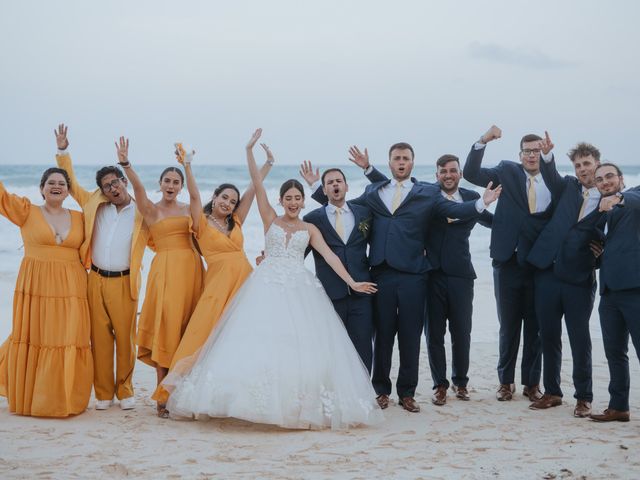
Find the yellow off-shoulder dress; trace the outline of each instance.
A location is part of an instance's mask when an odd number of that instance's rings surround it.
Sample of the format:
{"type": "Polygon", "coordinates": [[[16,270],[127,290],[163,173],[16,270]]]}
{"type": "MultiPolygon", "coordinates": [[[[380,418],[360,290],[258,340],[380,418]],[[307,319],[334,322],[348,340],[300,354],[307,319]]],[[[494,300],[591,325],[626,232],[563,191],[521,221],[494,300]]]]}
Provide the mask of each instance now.
{"type": "MultiPolygon", "coordinates": [[[[234,227],[228,236],[224,234],[209,224],[206,217],[202,214],[196,236],[201,252],[205,259],[207,267],[204,290],[189,322],[171,363],[171,369],[175,368],[182,374],[189,369],[191,363],[190,359],[206,341],[213,330],[227,305],[253,270],[243,250],[243,237],[240,220],[234,215],[234,227]]],[[[168,397],[168,393],[161,384],[156,391],[153,398],[163,404],[168,397]]]]}
{"type": "Polygon", "coordinates": [[[151,366],[168,368],[202,292],[204,269],[199,253],[195,250],[190,229],[191,217],[185,216],[168,217],[148,227],[155,246],[156,254],[152,262],[147,281],[145,297],[138,323],[136,342],[138,346],[138,359],[151,366]]]}
{"type": "Polygon", "coordinates": [[[40,207],[31,204],[29,200],[7,192],[0,181],[0,213],[20,228],[24,244],[24,255],[18,275],[13,301],[13,319],[11,335],[0,349],[0,395],[8,397],[9,411],[17,414],[48,417],[64,417],[81,413],[86,409],[90,399],[93,377],[93,366],[90,345],[90,323],[87,299],[87,274],[81,263],[79,250],[84,238],[83,216],[81,212],[71,211],[71,229],[61,245],[56,243],[54,232],[46,220],[40,207]]]}

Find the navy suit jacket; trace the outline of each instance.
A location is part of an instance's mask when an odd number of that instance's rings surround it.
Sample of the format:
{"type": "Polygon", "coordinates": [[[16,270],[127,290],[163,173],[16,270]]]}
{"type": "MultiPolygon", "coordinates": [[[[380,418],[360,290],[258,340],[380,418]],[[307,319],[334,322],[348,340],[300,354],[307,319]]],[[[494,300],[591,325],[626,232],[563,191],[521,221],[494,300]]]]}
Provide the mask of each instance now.
{"type": "Polygon", "coordinates": [[[527,258],[528,262],[540,269],[546,269],[552,266],[557,277],[566,282],[578,285],[583,284],[593,278],[596,259],[589,247],[590,242],[594,240],[605,240],[601,229],[605,214],[596,209],[579,221],[578,216],[583,202],[582,187],[578,179],[573,176],[562,177],[558,172],[554,160],[548,163],[541,160],[541,172],[546,185],[550,190],[556,206],[551,219],[540,233],[527,258]]]}
{"type": "MultiPolygon", "coordinates": [[[[428,233],[425,232],[427,256],[433,270],[441,269],[446,275],[475,279],[476,275],[471,259],[469,244],[469,238],[471,231],[477,222],[490,229],[494,215],[485,209],[479,217],[462,220],[457,219],[453,222],[449,223],[446,217],[435,217],[428,226],[428,233]]],[[[463,201],[476,201],[481,195],[471,189],[458,188],[463,201]]],[[[386,176],[374,168],[368,176],[371,181],[386,179],[386,176]]],[[[438,183],[432,183],[420,181],[419,183],[425,185],[432,185],[440,188],[438,183]]]]}
{"type": "Polygon", "coordinates": [[[604,252],[601,257],[600,278],[600,284],[601,293],[604,293],[607,289],[615,291],[640,288],[640,187],[634,187],[633,189],[623,192],[624,198],[624,206],[616,206],[606,214],[606,219],[608,230],[606,235],[604,252]]]}
{"type": "MultiPolygon", "coordinates": [[[[368,207],[357,205],[348,200],[347,204],[354,216],[354,227],[346,243],[340,238],[327,217],[325,206],[316,209],[304,216],[303,220],[316,226],[320,231],[324,239],[333,252],[337,255],[353,279],[358,282],[371,280],[367,255],[368,236],[370,232],[371,218],[371,213],[368,207]],[[369,230],[360,227],[369,224],[369,230]]],[[[333,300],[342,299],[351,293],[349,287],[334,271],[317,251],[313,250],[316,273],[329,297],[333,300]]],[[[356,292],[352,292],[357,295],[367,295],[356,292]]]]}
{"type": "Polygon", "coordinates": [[[496,262],[507,262],[517,251],[517,259],[519,264],[524,265],[528,254],[538,235],[545,226],[551,216],[553,209],[553,200],[545,212],[531,214],[529,210],[526,189],[526,174],[521,164],[510,161],[502,161],[498,166],[490,168],[481,167],[482,159],[486,148],[477,150],[472,146],[463,170],[464,178],[475,185],[486,187],[489,182],[493,182],[493,186],[502,185],[502,192],[496,207],[492,225],[492,231],[490,247],[490,255],[496,262]]]}
{"type": "MultiPolygon", "coordinates": [[[[369,207],[373,218],[370,237],[369,263],[372,267],[386,265],[403,272],[417,274],[426,273],[431,267],[425,251],[425,235],[427,235],[429,221],[436,216],[466,219],[479,217],[474,202],[454,203],[443,198],[438,187],[420,184],[412,178],[413,187],[392,215],[380,197],[378,190],[389,183],[389,180],[376,182],[367,186],[364,193],[351,202],[369,207]]],[[[326,197],[320,188],[311,196],[322,204],[326,203],[326,197]]]]}

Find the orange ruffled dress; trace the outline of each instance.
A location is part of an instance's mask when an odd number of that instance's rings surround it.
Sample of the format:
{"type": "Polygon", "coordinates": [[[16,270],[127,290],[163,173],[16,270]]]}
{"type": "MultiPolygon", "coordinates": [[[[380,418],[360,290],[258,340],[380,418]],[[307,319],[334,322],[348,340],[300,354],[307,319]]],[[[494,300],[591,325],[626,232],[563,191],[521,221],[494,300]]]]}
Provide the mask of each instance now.
{"type": "MultiPolygon", "coordinates": [[[[206,341],[216,325],[228,303],[233,297],[253,270],[243,250],[243,236],[240,222],[238,218],[234,216],[235,225],[229,236],[224,234],[209,224],[205,215],[201,215],[199,233],[195,235],[207,265],[204,290],[189,322],[186,330],[171,363],[171,370],[175,367],[183,373],[189,369],[193,359],[192,357],[206,341]]],[[[168,397],[168,393],[161,384],[152,398],[164,403],[168,397]]]]}
{"type": "Polygon", "coordinates": [[[148,227],[155,246],[156,254],[152,262],[148,278],[144,302],[138,322],[136,341],[138,347],[138,359],[151,366],[168,368],[201,294],[203,284],[204,272],[202,261],[193,244],[190,228],[191,218],[187,216],[175,216],[166,218],[148,227]]]}
{"type": "Polygon", "coordinates": [[[17,414],[48,417],[63,417],[81,413],[86,409],[90,399],[93,377],[93,366],[90,345],[90,323],[87,299],[87,274],[81,263],[79,252],[84,237],[83,216],[79,211],[71,211],[72,225],[67,237],[61,245],[56,244],[54,233],[39,207],[31,204],[28,199],[7,193],[0,181],[0,213],[21,228],[24,245],[24,255],[18,275],[13,301],[13,316],[12,333],[0,349],[0,395],[8,397],[9,411],[17,414]]]}

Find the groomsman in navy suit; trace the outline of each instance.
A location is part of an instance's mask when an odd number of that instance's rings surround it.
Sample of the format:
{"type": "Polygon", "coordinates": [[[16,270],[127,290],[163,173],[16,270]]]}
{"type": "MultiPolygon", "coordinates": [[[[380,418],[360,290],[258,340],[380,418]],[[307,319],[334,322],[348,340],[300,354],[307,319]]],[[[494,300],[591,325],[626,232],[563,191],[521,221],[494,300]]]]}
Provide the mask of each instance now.
{"type": "MultiPolygon", "coordinates": [[[[378,402],[381,408],[387,408],[392,387],[390,377],[392,354],[396,333],[398,337],[400,364],[396,386],[400,406],[411,412],[418,412],[420,408],[414,398],[418,379],[420,337],[423,329],[426,287],[426,273],[430,267],[424,247],[428,224],[432,217],[437,216],[465,219],[477,217],[492,202],[499,196],[501,189],[486,190],[483,199],[457,204],[442,197],[438,188],[431,185],[421,185],[411,177],[415,153],[408,143],[399,143],[391,146],[389,153],[389,165],[393,179],[374,183],[367,186],[363,195],[352,203],[369,206],[373,219],[371,233],[369,258],[372,277],[379,287],[374,303],[374,319],[375,335],[372,383],[378,395],[378,402]]],[[[317,189],[312,197],[322,204],[327,198],[317,189]]]]}
{"type": "MultiPolygon", "coordinates": [[[[337,168],[330,168],[323,173],[321,179],[323,192],[328,198],[328,204],[313,211],[304,216],[303,220],[313,224],[319,229],[331,250],[338,256],[349,273],[357,281],[371,281],[367,251],[368,241],[371,225],[371,210],[367,207],[345,201],[345,196],[348,190],[347,182],[343,172],[337,168]]],[[[351,291],[347,285],[326,262],[322,256],[313,250],[316,274],[333,304],[366,368],[371,372],[372,360],[373,323],[372,296],[351,291]]],[[[312,167],[308,163],[308,169],[312,171],[312,167]]]]}
{"type": "Polygon", "coordinates": [[[590,418],[598,422],[618,421],[625,422],[629,421],[629,393],[630,383],[628,351],[629,335],[640,359],[640,186],[624,191],[624,179],[618,166],[608,163],[602,163],[595,173],[596,185],[602,196],[599,209],[606,212],[605,239],[604,251],[601,257],[600,278],[600,290],[601,296],[599,310],[604,346],[610,373],[609,391],[610,397],[608,408],[601,414],[592,414],[590,418]]]}
{"type": "MultiPolygon", "coordinates": [[[[467,387],[470,352],[470,340],[472,321],[475,271],[472,264],[469,246],[469,235],[477,222],[490,229],[493,215],[485,210],[479,218],[464,220],[453,218],[434,218],[429,226],[429,233],[426,237],[427,255],[432,268],[429,272],[427,283],[427,314],[425,320],[425,330],[429,360],[434,392],[431,403],[444,406],[449,382],[447,376],[446,356],[444,341],[448,319],[451,338],[452,358],[451,377],[452,389],[459,400],[470,400],[467,387]]],[[[451,155],[443,155],[436,161],[436,178],[443,197],[458,203],[479,199],[480,195],[475,191],[458,187],[462,176],[458,157],[451,155]]]]}
{"type": "Polygon", "coordinates": [[[494,125],[472,147],[463,170],[464,178],[476,185],[485,186],[490,182],[503,187],[503,194],[496,208],[492,225],[490,252],[494,268],[494,284],[499,324],[499,349],[498,374],[500,385],[495,397],[500,401],[511,401],[514,390],[515,370],[522,329],[524,343],[521,364],[521,381],[524,386],[523,394],[533,402],[543,397],[539,387],[541,368],[541,347],[534,305],[533,268],[526,263],[527,256],[539,233],[549,220],[552,210],[551,193],[542,180],[539,166],[541,137],[531,134],[524,136],[520,142],[520,162],[502,161],[497,167],[483,168],[482,161],[486,144],[501,137],[502,131],[494,125]]]}
{"type": "Polygon", "coordinates": [[[529,408],[536,410],[562,405],[562,392],[560,387],[562,351],[562,317],[564,317],[571,348],[573,363],[573,378],[576,402],[574,417],[588,417],[591,413],[591,403],[593,399],[591,345],[589,322],[595,298],[596,284],[595,274],[596,258],[591,249],[598,249],[604,236],[598,227],[605,213],[599,211],[600,194],[595,185],[595,172],[600,162],[600,151],[592,145],[582,142],[568,153],[576,175],[563,177],[558,173],[551,150],[553,145],[547,133],[546,138],[541,144],[542,152],[541,172],[545,183],[549,188],[556,205],[552,218],[540,234],[526,259],[537,268],[534,275],[535,309],[539,324],[544,363],[543,378],[545,392],[542,398],[532,403],[529,408]]]}

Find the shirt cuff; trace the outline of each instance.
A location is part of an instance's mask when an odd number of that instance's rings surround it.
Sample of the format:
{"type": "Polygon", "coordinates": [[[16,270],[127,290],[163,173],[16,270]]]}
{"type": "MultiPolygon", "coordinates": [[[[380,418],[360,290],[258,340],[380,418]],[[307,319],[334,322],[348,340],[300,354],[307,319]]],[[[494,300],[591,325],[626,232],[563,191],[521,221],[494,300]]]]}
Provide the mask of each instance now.
{"type": "Polygon", "coordinates": [[[482,213],[486,208],[482,197],[480,197],[476,202],[475,207],[478,213],[482,213]]]}
{"type": "Polygon", "coordinates": [[[63,155],[68,154],[68,149],[58,149],[57,151],[57,155],[63,155]]]}
{"type": "Polygon", "coordinates": [[[373,171],[373,167],[371,164],[365,169],[364,170],[364,175],[368,175],[373,171]]]}
{"type": "Polygon", "coordinates": [[[541,156],[544,162],[546,163],[550,163],[554,158],[553,153],[549,152],[548,154],[541,153],[541,156]]]}
{"type": "Polygon", "coordinates": [[[482,149],[486,147],[486,144],[482,143],[478,141],[478,142],[475,143],[473,148],[475,149],[473,150],[478,150],[482,149]]]}
{"type": "Polygon", "coordinates": [[[311,186],[312,192],[318,191],[316,190],[321,187],[321,182],[320,180],[316,180],[311,186]]]}

